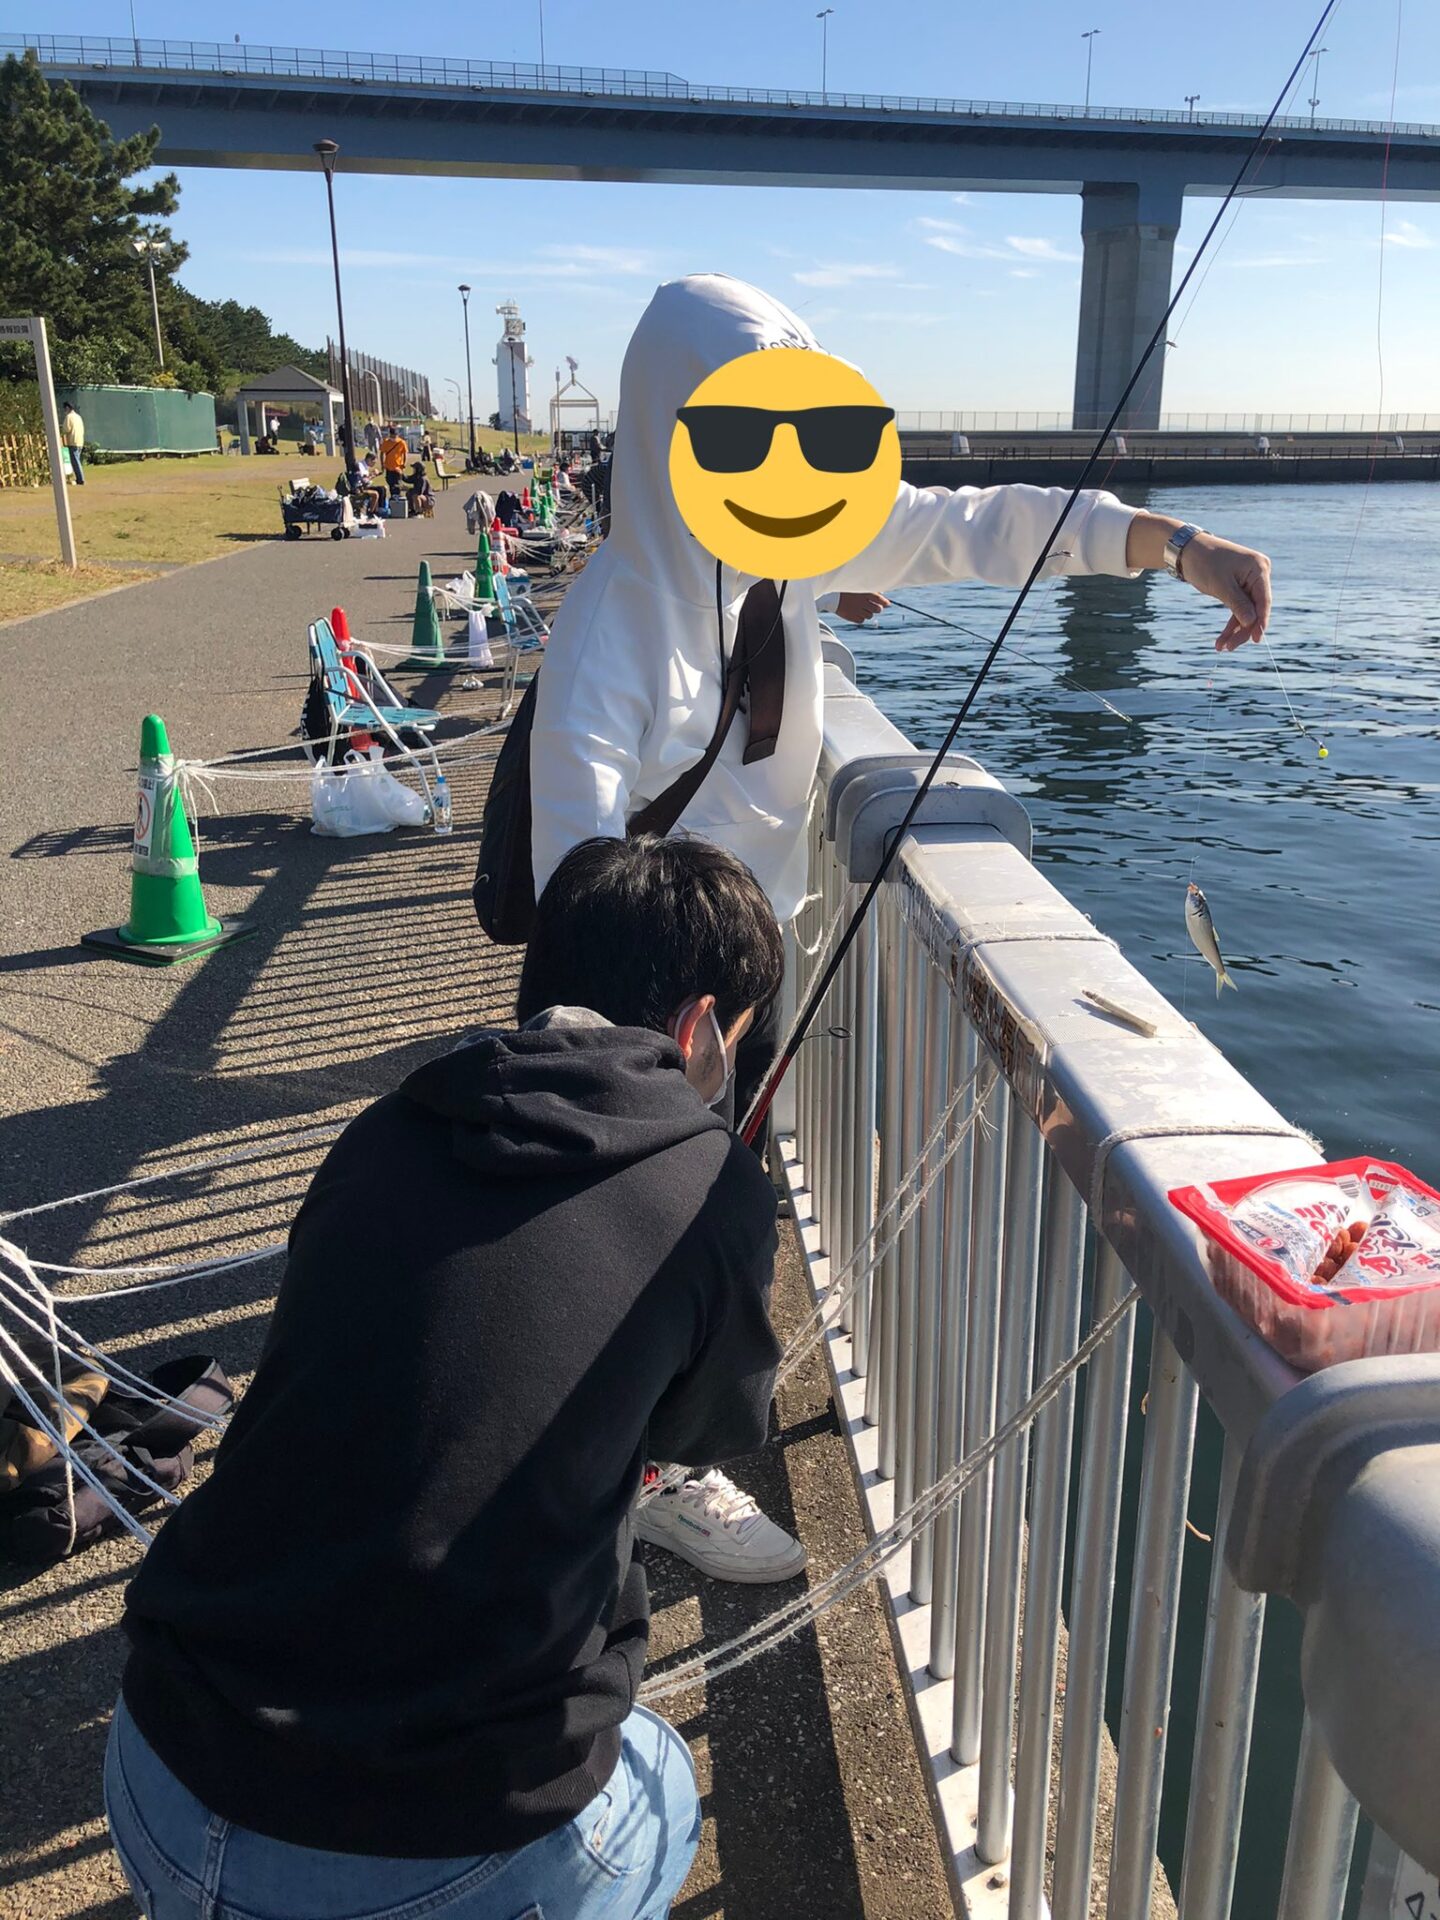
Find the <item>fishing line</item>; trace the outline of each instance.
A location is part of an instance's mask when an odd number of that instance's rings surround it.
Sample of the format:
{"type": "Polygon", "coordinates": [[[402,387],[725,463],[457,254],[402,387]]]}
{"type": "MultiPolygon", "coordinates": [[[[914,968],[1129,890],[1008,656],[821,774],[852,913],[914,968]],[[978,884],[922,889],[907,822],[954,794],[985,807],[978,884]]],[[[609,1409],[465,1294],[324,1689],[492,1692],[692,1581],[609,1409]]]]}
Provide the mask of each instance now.
{"type": "MultiPolygon", "coordinates": [[[[887,596],[891,606],[987,643],[990,637],[979,630],[887,596]]],[[[1133,717],[1126,714],[1104,697],[1084,687],[1067,675],[1056,676],[1056,683],[1080,694],[1096,703],[1107,712],[1128,724],[1135,724],[1133,717]]],[[[1037,665],[1046,664],[1011,640],[1010,652],[1037,665]]]]}
{"type": "Polygon", "coordinates": [[[914,821],[924,803],[1007,638],[1087,482],[1104,455],[1106,447],[1205,254],[1313,48],[1334,13],[1339,0],[1327,0],[1299,56],[1210,223],[1201,242],[1114,407],[1060,513],[1047,540],[1043,542],[1027,576],[897,827],[889,835],[876,871],[815,985],[810,989],[791,1038],[765,1080],[742,1126],[742,1139],[753,1143],[803,1036],[835,978],[914,821]]]}
{"type": "MultiPolygon", "coordinates": [[[[1367,510],[1378,454],[1385,393],[1385,374],[1383,340],[1383,316],[1386,234],[1388,211],[1388,174],[1395,121],[1395,106],[1398,88],[1398,70],[1403,29],[1403,0],[1396,0],[1396,33],[1392,73],[1392,84],[1380,182],[1380,235],[1377,274],[1375,339],[1378,379],[1376,429],[1361,500],[1338,592],[1332,639],[1331,689],[1333,694],[1338,678],[1341,621],[1354,558],[1367,510]]],[[[1328,749],[1322,744],[1319,757],[1328,757],[1328,749]]]]}

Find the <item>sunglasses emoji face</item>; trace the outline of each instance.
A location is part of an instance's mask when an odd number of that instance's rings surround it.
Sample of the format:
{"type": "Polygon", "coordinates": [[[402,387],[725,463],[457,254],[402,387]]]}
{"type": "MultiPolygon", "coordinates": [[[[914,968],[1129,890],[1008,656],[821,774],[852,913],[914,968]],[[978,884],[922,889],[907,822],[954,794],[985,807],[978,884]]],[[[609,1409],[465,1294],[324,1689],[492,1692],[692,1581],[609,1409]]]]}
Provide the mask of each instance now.
{"type": "Polygon", "coordinates": [[[777,347],[742,355],[707,376],[678,410],[668,458],[673,494],[686,526],[708,552],[736,570],[763,578],[801,580],[827,573],[860,553],[876,537],[895,503],[902,459],[893,413],[857,371],[825,353],[777,347]]]}

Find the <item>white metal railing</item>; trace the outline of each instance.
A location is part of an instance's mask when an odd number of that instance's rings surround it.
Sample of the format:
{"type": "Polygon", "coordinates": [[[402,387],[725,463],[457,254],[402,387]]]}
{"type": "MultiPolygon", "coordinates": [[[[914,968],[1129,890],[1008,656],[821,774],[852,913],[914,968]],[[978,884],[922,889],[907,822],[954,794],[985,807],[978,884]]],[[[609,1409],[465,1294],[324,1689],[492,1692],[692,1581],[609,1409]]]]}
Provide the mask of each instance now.
{"type": "MultiPolygon", "coordinates": [[[[1314,411],[1279,414],[1234,410],[1230,411],[1163,414],[1154,428],[1124,429],[1127,439],[1141,444],[1156,434],[1223,432],[1245,434],[1267,433],[1382,433],[1440,431],[1440,412],[1391,413],[1386,415],[1314,411]]],[[[898,411],[896,424],[902,433],[997,432],[1088,432],[1092,440],[1096,429],[1073,428],[1071,409],[1057,410],[968,411],[936,409],[898,411]]]]}
{"type": "MultiPolygon", "coordinates": [[[[933,1769],[963,1911],[1018,1920],[1088,1920],[1098,1880],[1109,1920],[1150,1920],[1197,1411],[1202,1391],[1226,1429],[1220,1500],[1211,1568],[1179,1900],[1182,1920],[1231,1920],[1266,1598],[1240,1583],[1223,1548],[1238,1501],[1241,1573],[1251,1535],[1271,1542],[1278,1413],[1331,1406],[1326,1384],[1342,1375],[1363,1400],[1375,1365],[1401,1370],[1440,1439],[1440,1369],[1425,1361],[1357,1362],[1302,1383],[1213,1293],[1194,1234],[1165,1197],[1178,1184],[1312,1163],[1315,1151],[1031,864],[1024,809],[972,761],[956,754],[926,803],[798,1056],[784,1156],[816,1288],[854,1252],[960,1086],[997,1064],[982,1111],[923,1206],[849,1304],[828,1345],[873,1525],[878,1529],[1015,1414],[1134,1283],[1144,1298],[1088,1366],[1082,1423],[1071,1383],[899,1560],[889,1579],[919,1742],[933,1769]],[[1134,1541],[1109,1852],[1097,1859],[1107,1681],[1121,1534],[1134,1541]],[[1081,996],[1088,986],[1153,1023],[1149,1037],[1108,1016],[1081,996]],[[1127,1429],[1144,1420],[1138,1487],[1125,1478],[1127,1429]],[[1132,1378],[1137,1332],[1150,1344],[1147,1397],[1132,1378]],[[1061,1652],[1066,1668],[1058,1768],[1051,1766],[1061,1652]],[[1063,1585],[1071,1491],[1076,1498],[1073,1576],[1063,1585]]],[[[836,665],[827,663],[824,746],[809,838],[811,899],[795,926],[798,994],[823,960],[824,934],[871,876],[927,762],[836,665]]],[[[1264,1795],[1293,1808],[1279,1920],[1340,1920],[1356,1833],[1357,1803],[1340,1780],[1318,1721],[1306,1711],[1298,1770],[1264,1795]]],[[[1424,1782],[1418,1802],[1357,1751],[1349,1772],[1376,1780],[1366,1913],[1385,1915],[1401,1854],[1379,1828],[1434,1856],[1437,1746],[1410,1755],[1424,1782]]],[[[1347,1708],[1379,1737],[1388,1707],[1350,1689],[1347,1708]]],[[[1296,1573],[1314,1626],[1323,1579],[1296,1573]]],[[[1440,1599],[1438,1559],[1420,1610],[1432,1622],[1440,1599]]]]}
{"type": "MultiPolygon", "coordinates": [[[[845,109],[996,119],[1036,119],[1095,124],[1160,124],[1197,129],[1257,129],[1265,123],[1263,114],[964,100],[950,98],[693,84],[670,72],[548,63],[543,66],[431,56],[407,56],[114,36],[30,35],[0,36],[0,54],[33,48],[47,66],[338,80],[363,84],[568,91],[591,95],[845,109]]],[[[1272,123],[1279,131],[1440,138],[1437,125],[1289,116],[1272,123]]]]}

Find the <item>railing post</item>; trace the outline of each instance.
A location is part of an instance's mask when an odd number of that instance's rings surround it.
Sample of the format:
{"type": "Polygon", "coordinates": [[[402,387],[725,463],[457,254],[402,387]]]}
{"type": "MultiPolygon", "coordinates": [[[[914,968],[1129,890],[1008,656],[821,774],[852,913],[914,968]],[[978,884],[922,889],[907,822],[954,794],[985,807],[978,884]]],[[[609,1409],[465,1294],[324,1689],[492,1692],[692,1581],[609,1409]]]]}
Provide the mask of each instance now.
{"type": "MultiPolygon", "coordinates": [[[[966,1310],[970,1277],[970,1254],[975,1125],[973,1110],[980,1046],[973,1026],[956,1006],[951,1015],[951,1084],[970,1088],[952,1125],[968,1131],[946,1170],[942,1186],[944,1218],[940,1348],[940,1387],[937,1420],[937,1475],[945,1473],[960,1457],[963,1414],[963,1384],[966,1350],[966,1310]]],[[[954,1672],[958,1525],[957,1505],[952,1502],[945,1507],[935,1522],[929,1671],[939,1679],[948,1679],[954,1672]]]]}
{"type": "Polygon", "coordinates": [[[1120,1732],[1107,1920],[1149,1920],[1160,1810],[1197,1397],[1195,1378],[1185,1370],[1170,1338],[1157,1324],[1153,1329],[1135,1559],[1128,1621],[1126,1670],[1120,1732]]]}
{"type": "MultiPolygon", "coordinates": [[[[914,1476],[916,1493],[934,1484],[936,1471],[938,1402],[941,1358],[941,1271],[945,1255],[943,1240],[943,1189],[932,1188],[919,1212],[914,1476]]],[[[928,1137],[949,1098],[950,1031],[953,1001],[948,982],[933,963],[927,961],[923,1050],[922,1140],[928,1137]]],[[[933,1526],[922,1530],[912,1545],[910,1594],[917,1604],[928,1604],[931,1598],[935,1540],[933,1526]]],[[[943,1137],[932,1151],[930,1162],[938,1161],[944,1145],[943,1137]]],[[[916,1191],[926,1179],[926,1166],[917,1170],[916,1191]]]]}
{"type": "Polygon", "coordinates": [[[1239,1588],[1225,1563],[1223,1546],[1231,1515],[1242,1450],[1227,1438],[1213,1540],[1205,1647],[1201,1677],[1179,1905],[1181,1920],[1229,1920],[1238,1852],[1266,1601],[1239,1588]]]}
{"type": "MultiPolygon", "coordinates": [[[[855,942],[856,965],[854,1055],[856,1065],[854,1150],[849,1175],[852,1197],[851,1248],[862,1249],[861,1264],[870,1265],[875,1251],[870,1239],[875,1213],[877,1049],[877,916],[870,915],[855,942]]],[[[867,1376],[870,1364],[871,1299],[874,1273],[855,1288],[852,1310],[852,1367],[857,1376],[867,1376]]]]}
{"type": "MultiPolygon", "coordinates": [[[[997,1864],[1009,1851],[1011,1787],[1010,1782],[1028,1436],[1023,1430],[999,1451],[994,1467],[985,1640],[984,1701],[976,1851],[982,1863],[997,1864]]],[[[1010,1105],[995,1416],[997,1428],[1018,1411],[1030,1394],[1039,1267],[1043,1151],[1040,1133],[1030,1116],[1016,1100],[1010,1105]]]]}
{"type": "MultiPolygon", "coordinates": [[[[915,1404],[917,1361],[917,1321],[919,1270],[919,1221],[913,1216],[899,1238],[898,1286],[895,1498],[897,1510],[907,1506],[919,1490],[915,1478],[915,1404]]],[[[928,962],[923,946],[912,930],[907,944],[903,1039],[901,1169],[911,1167],[924,1137],[924,1074],[912,1068],[922,1057],[928,962]]]]}
{"type": "MultiPolygon", "coordinates": [[[[1032,1491],[1025,1579],[1024,1655],[1019,1688],[1010,1910],[1011,1920],[1040,1920],[1043,1906],[1061,1601],[1076,1389],[1070,1380],[1037,1418],[1034,1429],[1032,1491]]],[[[1079,1341],[1083,1286],[1086,1218],[1081,1196],[1052,1159],[1048,1162],[1045,1214],[1044,1277],[1038,1373],[1047,1380],[1074,1351],[1079,1341]]]]}
{"type": "MultiPolygon", "coordinates": [[[[1134,1313],[1128,1315],[1089,1365],[1086,1389],[1071,1600],[1053,1890],[1054,1920],[1089,1920],[1105,1697],[1134,1332],[1134,1313]]],[[[1118,1257],[1105,1241],[1097,1242],[1093,1318],[1102,1318],[1121,1298],[1127,1281],[1118,1257]]]]}
{"type": "MultiPolygon", "coordinates": [[[[887,1200],[895,1194],[903,1165],[902,1150],[903,1033],[908,931],[891,889],[883,889],[880,897],[881,915],[884,1048],[880,1190],[887,1200]]],[[[899,1249],[892,1236],[893,1218],[885,1223],[886,1251],[876,1271],[880,1328],[880,1356],[867,1384],[867,1406],[874,1391],[874,1420],[879,1426],[877,1466],[882,1478],[892,1479],[895,1473],[898,1384],[898,1299],[899,1249]]]]}
{"type": "MultiPolygon", "coordinates": [[[[1003,1079],[996,1079],[985,1105],[975,1144],[964,1394],[964,1452],[971,1453],[994,1431],[998,1316],[1003,1252],[1005,1184],[1010,1091],[1003,1079]]],[[[963,1765],[973,1765],[981,1755],[984,1636],[987,1603],[986,1576],[990,1528],[992,1468],[987,1468],[970,1483],[960,1503],[952,1739],[952,1755],[963,1765]]]]}
{"type": "Polygon", "coordinates": [[[1341,1920],[1354,1848],[1358,1808],[1333,1768],[1308,1714],[1303,1729],[1292,1805],[1283,1883],[1277,1920],[1341,1920]]]}

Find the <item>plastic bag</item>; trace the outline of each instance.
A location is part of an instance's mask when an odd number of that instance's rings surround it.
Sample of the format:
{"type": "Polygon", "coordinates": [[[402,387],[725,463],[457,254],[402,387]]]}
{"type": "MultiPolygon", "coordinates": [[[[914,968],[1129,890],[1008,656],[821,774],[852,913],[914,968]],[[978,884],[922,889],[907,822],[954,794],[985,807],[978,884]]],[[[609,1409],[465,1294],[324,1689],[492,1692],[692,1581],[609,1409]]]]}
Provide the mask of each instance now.
{"type": "Polygon", "coordinates": [[[400,782],[384,767],[382,749],[372,745],[367,756],[351,751],[342,766],[330,767],[317,763],[312,772],[312,832],[329,837],[353,837],[389,831],[396,826],[424,826],[429,811],[424,798],[400,782]]]}
{"type": "Polygon", "coordinates": [[[471,664],[484,668],[493,668],[495,663],[487,632],[486,616],[480,610],[471,608],[468,618],[468,658],[471,664]]]}

